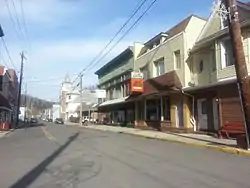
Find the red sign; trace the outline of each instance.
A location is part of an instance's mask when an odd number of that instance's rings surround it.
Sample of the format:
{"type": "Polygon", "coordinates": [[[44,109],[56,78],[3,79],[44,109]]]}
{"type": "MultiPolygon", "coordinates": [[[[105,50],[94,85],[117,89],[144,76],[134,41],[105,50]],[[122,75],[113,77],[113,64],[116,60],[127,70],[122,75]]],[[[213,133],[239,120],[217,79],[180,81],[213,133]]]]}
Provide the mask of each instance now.
{"type": "Polygon", "coordinates": [[[143,93],[143,82],[144,82],[143,78],[131,78],[131,90],[132,94],[134,92],[140,93],[143,93]]]}

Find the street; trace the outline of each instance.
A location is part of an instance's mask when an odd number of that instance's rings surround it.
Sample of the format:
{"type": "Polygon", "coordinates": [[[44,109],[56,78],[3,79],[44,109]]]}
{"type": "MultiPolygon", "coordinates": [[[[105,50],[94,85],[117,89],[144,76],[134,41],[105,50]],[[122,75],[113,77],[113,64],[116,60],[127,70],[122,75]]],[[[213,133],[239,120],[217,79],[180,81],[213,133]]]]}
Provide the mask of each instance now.
{"type": "Polygon", "coordinates": [[[182,187],[189,188],[234,188],[238,187],[245,188],[249,188],[250,169],[249,171],[250,158],[220,152],[208,149],[197,148],[175,143],[166,142],[127,135],[86,129],[73,126],[59,125],[47,122],[45,126],[30,127],[26,129],[19,129],[0,139],[0,146],[1,150],[0,159],[0,187],[5,188],[9,187],[14,188],[30,187],[39,188],[65,187],[94,188],[102,187],[107,188],[170,188],[178,188],[182,187]]]}

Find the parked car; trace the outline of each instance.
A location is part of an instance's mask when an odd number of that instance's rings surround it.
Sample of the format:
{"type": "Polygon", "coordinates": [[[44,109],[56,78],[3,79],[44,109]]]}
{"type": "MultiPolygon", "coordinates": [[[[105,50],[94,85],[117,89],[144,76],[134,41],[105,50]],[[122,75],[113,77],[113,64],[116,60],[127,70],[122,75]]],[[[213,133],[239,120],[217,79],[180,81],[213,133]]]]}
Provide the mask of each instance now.
{"type": "Polygon", "coordinates": [[[47,120],[48,122],[52,122],[54,121],[50,118],[48,118],[47,120]]]}
{"type": "Polygon", "coordinates": [[[64,124],[64,122],[62,118],[56,118],[54,122],[57,124],[64,124]]]}
{"type": "Polygon", "coordinates": [[[36,118],[31,118],[30,121],[30,123],[37,123],[38,121],[38,119],[36,118]]]}

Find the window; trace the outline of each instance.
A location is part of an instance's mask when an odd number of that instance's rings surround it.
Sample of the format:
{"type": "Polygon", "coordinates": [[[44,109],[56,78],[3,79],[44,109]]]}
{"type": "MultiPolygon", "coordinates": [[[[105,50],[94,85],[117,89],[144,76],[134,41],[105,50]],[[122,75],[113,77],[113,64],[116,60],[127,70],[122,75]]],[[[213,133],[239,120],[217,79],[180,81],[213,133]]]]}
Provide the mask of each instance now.
{"type": "Polygon", "coordinates": [[[231,42],[229,38],[225,39],[221,42],[221,60],[222,68],[230,66],[234,64],[233,51],[231,42]]]}
{"type": "Polygon", "coordinates": [[[180,50],[178,50],[174,52],[174,59],[175,65],[175,69],[181,69],[181,57],[180,50]]]}
{"type": "Polygon", "coordinates": [[[143,79],[146,80],[149,78],[148,71],[147,67],[143,68],[139,71],[142,72],[143,76],[143,79]]]}
{"type": "Polygon", "coordinates": [[[198,68],[198,73],[201,73],[203,70],[203,65],[204,67],[203,62],[203,61],[202,59],[199,63],[198,68]]]}
{"type": "Polygon", "coordinates": [[[170,99],[168,98],[163,98],[163,110],[164,120],[170,120],[171,115],[170,112],[171,114],[170,109],[170,99]]]}
{"type": "Polygon", "coordinates": [[[215,51],[213,51],[211,55],[211,61],[212,67],[212,71],[215,71],[216,69],[216,62],[215,51]]]}
{"type": "Polygon", "coordinates": [[[126,86],[126,96],[129,96],[130,94],[130,83],[127,83],[126,86]]]}
{"type": "Polygon", "coordinates": [[[161,59],[155,62],[155,66],[156,72],[155,70],[156,76],[158,76],[163,75],[165,72],[164,58],[161,59]]]}

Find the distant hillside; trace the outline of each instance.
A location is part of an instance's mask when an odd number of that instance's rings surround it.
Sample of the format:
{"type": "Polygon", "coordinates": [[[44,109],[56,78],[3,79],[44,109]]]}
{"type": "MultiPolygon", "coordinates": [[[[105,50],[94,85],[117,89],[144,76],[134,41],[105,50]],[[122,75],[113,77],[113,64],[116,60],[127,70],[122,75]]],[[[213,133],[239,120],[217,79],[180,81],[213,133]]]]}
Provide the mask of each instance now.
{"type": "Polygon", "coordinates": [[[41,114],[43,110],[50,108],[52,108],[52,107],[54,103],[52,102],[51,102],[28,95],[26,95],[22,94],[21,97],[21,103],[20,101],[21,106],[25,106],[32,111],[32,115],[37,115],[41,114]]]}

